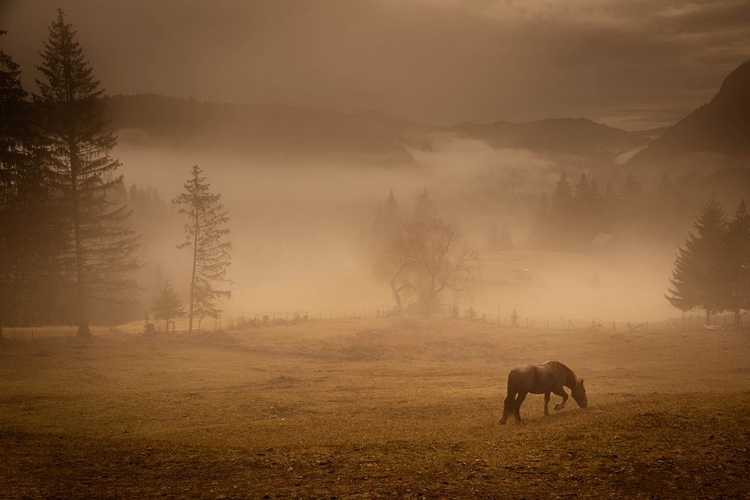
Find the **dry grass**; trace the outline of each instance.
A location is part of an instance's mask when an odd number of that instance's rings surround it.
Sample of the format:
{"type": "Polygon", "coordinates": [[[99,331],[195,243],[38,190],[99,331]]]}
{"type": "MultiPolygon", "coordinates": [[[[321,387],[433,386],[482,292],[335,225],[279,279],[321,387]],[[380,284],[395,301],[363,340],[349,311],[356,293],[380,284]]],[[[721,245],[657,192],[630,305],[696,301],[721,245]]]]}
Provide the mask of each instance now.
{"type": "Polygon", "coordinates": [[[121,330],[102,330],[91,343],[57,336],[0,345],[0,446],[3,450],[0,497],[303,497],[550,497],[731,497],[746,492],[750,427],[750,338],[731,332],[636,335],[501,329],[489,323],[414,319],[384,319],[364,321],[317,322],[242,331],[144,337],[121,330]],[[515,365],[554,358],[563,361],[586,379],[590,405],[585,411],[572,405],[549,417],[542,417],[542,396],[530,396],[522,409],[525,425],[498,426],[506,374],[515,365]]]}

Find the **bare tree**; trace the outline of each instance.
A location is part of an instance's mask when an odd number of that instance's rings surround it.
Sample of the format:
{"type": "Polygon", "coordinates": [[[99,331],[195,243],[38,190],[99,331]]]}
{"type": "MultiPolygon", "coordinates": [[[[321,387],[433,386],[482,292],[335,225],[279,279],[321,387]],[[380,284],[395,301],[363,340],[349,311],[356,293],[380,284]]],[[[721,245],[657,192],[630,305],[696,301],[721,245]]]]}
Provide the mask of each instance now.
{"type": "Polygon", "coordinates": [[[469,245],[456,225],[436,219],[426,225],[417,225],[412,229],[422,233],[412,240],[417,243],[417,255],[414,276],[418,280],[414,283],[418,291],[418,300],[416,310],[426,315],[430,315],[440,310],[442,295],[449,290],[455,297],[469,293],[477,282],[479,270],[479,258],[478,251],[469,245]]]}
{"type": "Polygon", "coordinates": [[[376,277],[389,283],[396,303],[396,311],[408,310],[430,315],[440,310],[442,297],[446,292],[450,292],[456,297],[469,293],[476,284],[479,272],[478,253],[462,236],[458,227],[438,219],[434,219],[428,222],[411,222],[404,225],[390,240],[377,260],[374,269],[376,277]]]}

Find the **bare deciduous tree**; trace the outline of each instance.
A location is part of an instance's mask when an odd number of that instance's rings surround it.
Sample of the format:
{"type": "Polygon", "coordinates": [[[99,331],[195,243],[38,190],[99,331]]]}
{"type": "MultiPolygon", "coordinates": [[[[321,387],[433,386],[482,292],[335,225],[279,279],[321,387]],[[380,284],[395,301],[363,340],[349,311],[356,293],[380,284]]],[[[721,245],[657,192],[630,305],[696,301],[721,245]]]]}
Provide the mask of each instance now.
{"type": "Polygon", "coordinates": [[[375,276],[389,283],[396,305],[396,311],[409,310],[430,316],[441,309],[441,300],[446,292],[452,293],[455,298],[469,293],[476,284],[479,272],[478,253],[462,236],[457,226],[435,218],[428,222],[412,222],[405,224],[387,243],[378,258],[374,267],[375,276]]]}

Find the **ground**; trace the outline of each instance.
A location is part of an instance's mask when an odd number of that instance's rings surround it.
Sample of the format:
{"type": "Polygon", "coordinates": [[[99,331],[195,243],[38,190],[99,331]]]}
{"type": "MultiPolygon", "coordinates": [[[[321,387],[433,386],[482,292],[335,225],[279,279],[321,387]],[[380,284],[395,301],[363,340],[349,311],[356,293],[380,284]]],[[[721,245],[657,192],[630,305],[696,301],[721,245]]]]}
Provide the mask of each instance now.
{"type": "Polygon", "coordinates": [[[433,498],[735,498],[746,496],[750,481],[750,337],[732,331],[640,334],[512,329],[481,322],[399,318],[315,322],[224,332],[144,336],[115,329],[96,331],[92,341],[81,341],[46,330],[0,346],[0,498],[372,498],[376,497],[433,498]],[[587,382],[589,408],[579,409],[571,399],[565,409],[544,418],[542,396],[529,396],[522,408],[523,424],[499,426],[507,372],[517,364],[542,362],[548,359],[563,361],[587,382]]]}

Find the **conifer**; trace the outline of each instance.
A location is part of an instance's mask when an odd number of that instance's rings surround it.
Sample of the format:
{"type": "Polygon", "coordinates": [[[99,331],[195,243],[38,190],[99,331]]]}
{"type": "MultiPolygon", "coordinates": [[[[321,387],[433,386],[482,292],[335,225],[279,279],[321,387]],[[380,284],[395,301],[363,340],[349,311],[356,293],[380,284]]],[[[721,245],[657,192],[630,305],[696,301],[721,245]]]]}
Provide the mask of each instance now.
{"type": "Polygon", "coordinates": [[[188,221],[185,225],[185,241],[177,247],[181,249],[188,248],[193,249],[189,310],[188,314],[189,324],[188,331],[192,332],[194,316],[198,316],[199,320],[206,316],[217,317],[220,311],[216,306],[216,298],[231,298],[231,292],[226,290],[214,290],[214,283],[227,283],[226,272],[231,260],[231,242],[224,240],[230,231],[223,227],[229,220],[228,213],[220,202],[220,194],[212,194],[209,190],[210,186],[202,175],[202,170],[196,165],[192,168],[191,177],[184,185],[185,191],[174,199],[173,203],[179,206],[179,213],[188,216],[188,221]]]}

